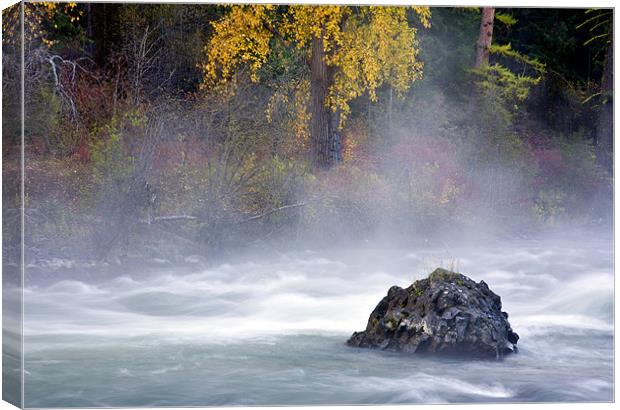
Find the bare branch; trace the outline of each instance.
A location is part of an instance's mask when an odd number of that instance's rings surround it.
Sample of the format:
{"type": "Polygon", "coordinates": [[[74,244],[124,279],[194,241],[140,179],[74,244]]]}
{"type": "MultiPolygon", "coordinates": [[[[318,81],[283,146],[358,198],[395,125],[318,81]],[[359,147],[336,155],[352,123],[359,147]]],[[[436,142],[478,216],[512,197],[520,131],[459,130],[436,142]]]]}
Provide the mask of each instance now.
{"type": "Polygon", "coordinates": [[[277,208],[272,209],[262,214],[254,216],[238,222],[238,224],[241,224],[257,220],[277,212],[289,209],[291,209],[305,206],[307,204],[305,203],[295,203],[297,204],[293,204],[287,205],[277,208]]]}

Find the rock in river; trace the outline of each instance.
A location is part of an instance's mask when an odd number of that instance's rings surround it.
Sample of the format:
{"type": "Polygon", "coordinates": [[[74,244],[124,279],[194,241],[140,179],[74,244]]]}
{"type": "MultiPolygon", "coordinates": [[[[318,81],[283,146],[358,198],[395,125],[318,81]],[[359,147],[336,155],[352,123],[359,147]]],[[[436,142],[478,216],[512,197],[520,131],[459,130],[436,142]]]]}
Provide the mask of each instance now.
{"type": "Polygon", "coordinates": [[[501,311],[502,306],[500,297],[489,289],[484,281],[476,282],[464,275],[439,268],[430,274],[428,278],[416,281],[406,289],[395,286],[389,289],[387,296],[382,299],[371,314],[365,331],[355,332],[347,342],[350,346],[409,352],[497,358],[509,353],[517,352],[516,346],[519,336],[512,330],[508,320],[508,314],[501,311]]]}

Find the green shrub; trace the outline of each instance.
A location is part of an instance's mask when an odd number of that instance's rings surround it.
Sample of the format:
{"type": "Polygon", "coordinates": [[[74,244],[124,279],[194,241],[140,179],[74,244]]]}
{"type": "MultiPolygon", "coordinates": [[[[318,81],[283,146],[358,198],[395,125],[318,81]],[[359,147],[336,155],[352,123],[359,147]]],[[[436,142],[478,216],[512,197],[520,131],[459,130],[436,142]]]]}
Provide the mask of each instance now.
{"type": "Polygon", "coordinates": [[[534,213],[541,222],[553,225],[555,223],[566,213],[566,209],[565,204],[567,196],[565,193],[559,190],[552,189],[547,191],[543,190],[539,191],[534,200],[534,213]]]}

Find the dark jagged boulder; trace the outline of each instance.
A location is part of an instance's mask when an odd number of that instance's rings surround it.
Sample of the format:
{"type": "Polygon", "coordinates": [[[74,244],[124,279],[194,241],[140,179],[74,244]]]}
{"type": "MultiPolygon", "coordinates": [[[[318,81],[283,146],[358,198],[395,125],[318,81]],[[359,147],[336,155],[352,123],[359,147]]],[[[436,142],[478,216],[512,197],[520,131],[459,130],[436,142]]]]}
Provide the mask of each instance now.
{"type": "Polygon", "coordinates": [[[512,330],[508,320],[508,314],[501,311],[502,306],[500,297],[489,289],[488,285],[483,281],[477,283],[464,275],[439,268],[431,273],[428,278],[416,281],[406,289],[396,286],[392,287],[371,314],[365,331],[355,332],[347,342],[350,346],[416,353],[455,355],[473,357],[500,358],[509,353],[517,352],[516,346],[519,336],[512,330]]]}

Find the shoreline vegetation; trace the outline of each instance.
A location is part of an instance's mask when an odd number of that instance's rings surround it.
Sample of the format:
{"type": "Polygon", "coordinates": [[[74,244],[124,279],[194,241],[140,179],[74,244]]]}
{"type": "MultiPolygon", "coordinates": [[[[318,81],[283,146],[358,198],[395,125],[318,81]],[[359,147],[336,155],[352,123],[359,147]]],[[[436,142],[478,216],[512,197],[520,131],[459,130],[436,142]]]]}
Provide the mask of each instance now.
{"type": "MultiPolygon", "coordinates": [[[[24,7],[26,41],[25,138],[25,241],[27,265],[41,266],[53,259],[117,264],[161,259],[180,265],[197,254],[207,261],[222,260],[252,249],[279,250],[313,246],[334,247],[386,241],[416,243],[468,237],[534,237],[548,231],[568,229],[611,230],[612,217],[611,74],[611,10],[358,7],[340,6],[249,6],[138,4],[26,3],[24,7]]],[[[19,5],[3,10],[3,181],[3,261],[15,264],[19,255],[20,185],[19,72],[19,41],[9,24],[19,22],[19,5]]]]}

